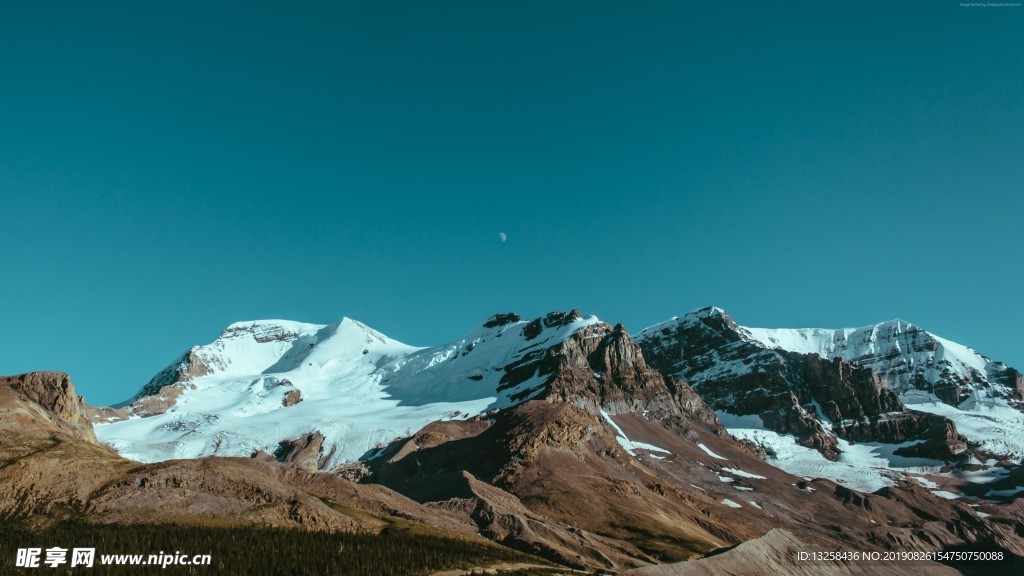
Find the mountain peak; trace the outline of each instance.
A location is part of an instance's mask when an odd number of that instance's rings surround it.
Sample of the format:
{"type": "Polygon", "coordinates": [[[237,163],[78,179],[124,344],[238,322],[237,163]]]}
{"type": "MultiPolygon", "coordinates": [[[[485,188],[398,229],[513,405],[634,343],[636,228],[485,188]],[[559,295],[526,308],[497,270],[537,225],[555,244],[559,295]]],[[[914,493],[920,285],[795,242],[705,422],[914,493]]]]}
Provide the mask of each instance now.
{"type": "Polygon", "coordinates": [[[358,459],[367,452],[431,421],[462,418],[521,403],[542,393],[552,375],[539,365],[549,352],[601,320],[575,310],[550,313],[527,322],[515,313],[496,314],[462,338],[439,346],[421,348],[404,345],[349,317],[329,326],[274,320],[237,322],[211,343],[195,347],[154,378],[135,399],[128,412],[149,417],[100,426],[100,434],[123,452],[147,462],[188,454],[196,457],[211,454],[248,455],[254,451],[274,452],[279,442],[318,432],[324,439],[324,466],[358,459]],[[141,442],[135,426],[158,430],[141,442]]]}
{"type": "Polygon", "coordinates": [[[704,306],[706,307],[699,308],[687,314],[689,316],[703,317],[722,316],[727,316],[726,311],[722,308],[715,306],[704,306]]]}
{"type": "Polygon", "coordinates": [[[485,328],[495,328],[517,322],[522,321],[522,317],[512,311],[507,313],[499,313],[492,316],[481,325],[485,328]]]}

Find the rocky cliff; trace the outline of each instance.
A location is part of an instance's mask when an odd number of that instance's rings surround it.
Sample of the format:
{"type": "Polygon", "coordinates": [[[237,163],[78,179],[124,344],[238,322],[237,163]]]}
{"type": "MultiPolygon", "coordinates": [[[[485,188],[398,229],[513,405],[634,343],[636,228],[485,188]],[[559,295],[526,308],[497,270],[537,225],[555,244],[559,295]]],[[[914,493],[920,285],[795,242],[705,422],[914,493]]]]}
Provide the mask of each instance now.
{"type": "Polygon", "coordinates": [[[87,414],[88,409],[82,397],[76,394],[74,386],[67,374],[60,372],[34,372],[15,376],[0,377],[0,409],[5,415],[0,418],[7,430],[30,432],[45,428],[55,428],[75,438],[95,444],[97,440],[87,414]]]}
{"type": "Polygon", "coordinates": [[[920,446],[907,452],[943,459],[953,458],[967,448],[954,423],[945,417],[910,411],[874,369],[842,359],[767,348],[754,340],[721,309],[706,307],[677,320],[644,330],[637,338],[645,355],[662,373],[677,375],[691,383],[704,400],[715,409],[737,415],[757,415],[768,429],[796,436],[801,444],[817,449],[829,459],[838,459],[837,437],[860,442],[902,443],[920,440],[920,446]]]}

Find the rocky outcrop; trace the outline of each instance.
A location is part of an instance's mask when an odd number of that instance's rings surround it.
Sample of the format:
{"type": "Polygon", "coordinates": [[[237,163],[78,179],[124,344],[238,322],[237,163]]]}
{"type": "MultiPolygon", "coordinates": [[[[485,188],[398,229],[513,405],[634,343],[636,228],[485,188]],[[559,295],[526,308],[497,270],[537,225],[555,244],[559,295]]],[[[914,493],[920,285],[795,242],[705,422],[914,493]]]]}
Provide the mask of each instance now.
{"type": "MultiPolygon", "coordinates": [[[[515,387],[536,375],[546,377],[544,389],[537,397],[552,402],[568,402],[595,414],[604,411],[611,414],[640,413],[653,420],[688,419],[700,422],[725,433],[712,410],[687,384],[678,378],[664,376],[648,365],[640,348],[621,324],[613,326],[606,323],[597,323],[589,325],[555,345],[526,354],[517,362],[506,367],[499,390],[515,387]]],[[[566,313],[553,313],[530,322],[523,330],[527,338],[543,327],[552,327],[564,325],[581,317],[577,310],[566,313]]]]}
{"type": "Polygon", "coordinates": [[[324,436],[317,430],[316,432],[308,433],[296,439],[281,441],[274,455],[277,461],[309,470],[319,470],[321,460],[324,456],[323,451],[324,436]]]}
{"type": "Polygon", "coordinates": [[[764,349],[741,337],[738,326],[722,309],[710,307],[697,310],[683,317],[646,329],[635,336],[649,364],[663,374],[672,374],[678,376],[699,390],[704,381],[726,374],[738,374],[748,371],[752,366],[773,361],[771,356],[761,354],[764,349]]]}
{"type": "Polygon", "coordinates": [[[237,323],[230,326],[221,334],[220,339],[243,338],[251,336],[255,342],[259,343],[282,342],[292,342],[298,337],[297,333],[282,326],[271,323],[261,322],[250,322],[246,323],[237,323]]]}
{"type": "Polygon", "coordinates": [[[285,407],[293,406],[297,404],[302,401],[302,395],[300,390],[296,389],[292,389],[285,393],[285,395],[282,401],[282,405],[285,407]]]}
{"type": "Polygon", "coordinates": [[[848,419],[838,421],[834,428],[840,437],[857,442],[880,442],[895,444],[916,441],[920,444],[897,450],[897,454],[918,456],[941,460],[951,460],[968,448],[958,433],[955,423],[945,417],[911,410],[901,411],[858,420],[848,419]]]}
{"type": "Polygon", "coordinates": [[[885,386],[882,380],[874,370],[855,366],[839,358],[828,359],[812,354],[802,354],[778,351],[785,367],[779,373],[787,384],[794,388],[797,403],[802,406],[813,405],[819,418],[823,416],[838,437],[857,442],[877,442],[893,444],[920,441],[920,447],[915,450],[904,449],[907,455],[914,454],[942,460],[952,460],[968,447],[958,433],[955,424],[946,417],[909,410],[894,392],[885,386]]]}
{"type": "Polygon", "coordinates": [[[194,378],[200,377],[211,373],[211,366],[199,356],[196,349],[192,349],[184,354],[171,364],[156,375],[138,392],[134,399],[161,394],[163,388],[189,382],[194,378]]]}
{"type": "MultiPolygon", "coordinates": [[[[212,367],[197,353],[197,348],[193,348],[156,375],[130,400],[113,408],[142,417],[151,416],[164,413],[172,407],[185,389],[193,386],[192,379],[204,376],[211,373],[212,367]]],[[[116,418],[121,415],[116,412],[95,412],[92,421],[99,423],[112,416],[116,418]]]]}
{"type": "Polygon", "coordinates": [[[87,415],[87,407],[82,397],[76,394],[74,386],[66,373],[58,372],[33,372],[14,376],[0,377],[0,410],[11,413],[6,419],[11,425],[21,415],[30,415],[47,422],[76,438],[95,444],[97,440],[87,415]]]}
{"type": "Polygon", "coordinates": [[[517,313],[500,313],[494,315],[482,324],[484,328],[495,328],[521,321],[522,319],[517,313]]]}
{"type": "Polygon", "coordinates": [[[1015,391],[1018,398],[1024,399],[1024,374],[1013,368],[1006,368],[1005,370],[1001,371],[996,379],[997,382],[1002,385],[1015,391]]]}
{"type": "MultiPolygon", "coordinates": [[[[545,328],[555,328],[564,326],[574,321],[584,318],[578,309],[574,309],[569,312],[552,312],[543,317],[537,318],[529,322],[523,327],[522,332],[523,336],[526,341],[531,341],[541,334],[545,328]]],[[[511,316],[503,315],[503,318],[507,319],[511,316]]],[[[493,322],[493,318],[488,322],[493,322]]]]}

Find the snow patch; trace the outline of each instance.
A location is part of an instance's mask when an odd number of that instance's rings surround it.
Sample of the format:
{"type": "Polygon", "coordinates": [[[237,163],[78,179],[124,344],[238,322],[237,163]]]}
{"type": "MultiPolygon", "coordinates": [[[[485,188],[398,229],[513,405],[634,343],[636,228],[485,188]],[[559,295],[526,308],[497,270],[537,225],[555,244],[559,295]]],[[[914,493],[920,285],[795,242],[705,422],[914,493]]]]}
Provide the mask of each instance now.
{"type": "Polygon", "coordinates": [[[930,489],[939,489],[939,484],[926,478],[911,475],[910,478],[911,478],[923,486],[930,489]]]}
{"type": "MultiPolygon", "coordinates": [[[[762,428],[727,428],[735,438],[748,440],[762,447],[769,456],[768,463],[798,477],[811,478],[825,478],[859,491],[872,492],[884,487],[894,485],[907,473],[937,474],[945,462],[921,458],[902,457],[895,454],[896,450],[913,442],[902,444],[861,443],[853,444],[841,439],[837,442],[841,452],[839,461],[833,462],[827,459],[817,451],[797,444],[794,437],[762,428]]],[[[733,415],[723,412],[715,412],[723,422],[737,422],[733,415]]]]}
{"type": "Polygon", "coordinates": [[[636,456],[636,450],[645,450],[653,452],[659,452],[671,454],[671,452],[662,448],[646,443],[630,440],[619,426],[614,421],[608,413],[602,409],[598,409],[601,415],[616,431],[616,439],[620,446],[630,454],[636,456]]]}
{"type": "Polygon", "coordinates": [[[708,455],[714,458],[724,460],[728,460],[728,459],[719,455],[715,453],[707,447],[702,443],[698,443],[697,446],[708,455]]]}
{"type": "Polygon", "coordinates": [[[994,398],[980,399],[969,399],[957,407],[933,400],[922,398],[920,394],[910,393],[900,396],[909,409],[945,416],[956,423],[958,432],[971,442],[980,444],[984,450],[997,454],[1005,454],[1017,459],[1024,458],[1024,413],[1009,406],[1001,399],[994,398]]]}
{"type": "Polygon", "coordinates": [[[725,471],[734,475],[741,477],[753,479],[766,479],[766,477],[759,475],[732,468],[722,468],[721,470],[725,471]]]}

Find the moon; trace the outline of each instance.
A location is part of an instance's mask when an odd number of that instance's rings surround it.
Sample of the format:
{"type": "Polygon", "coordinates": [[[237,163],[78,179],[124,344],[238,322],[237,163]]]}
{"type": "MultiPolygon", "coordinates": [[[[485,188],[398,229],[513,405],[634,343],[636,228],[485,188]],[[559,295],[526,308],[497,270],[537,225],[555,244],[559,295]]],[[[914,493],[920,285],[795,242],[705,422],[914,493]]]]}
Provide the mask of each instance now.
{"type": "Polygon", "coordinates": [[[507,236],[504,232],[500,232],[498,235],[501,242],[505,242],[507,240],[507,236]]]}

